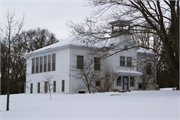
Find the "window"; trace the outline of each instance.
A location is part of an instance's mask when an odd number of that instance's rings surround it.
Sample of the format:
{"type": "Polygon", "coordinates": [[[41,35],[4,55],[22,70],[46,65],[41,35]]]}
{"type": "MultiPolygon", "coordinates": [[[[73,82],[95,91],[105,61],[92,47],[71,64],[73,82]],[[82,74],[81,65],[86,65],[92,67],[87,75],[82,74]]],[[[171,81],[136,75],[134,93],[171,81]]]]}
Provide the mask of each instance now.
{"type": "Polygon", "coordinates": [[[55,67],[56,59],[56,55],[54,54],[52,54],[52,71],[55,71],[55,67]]]}
{"type": "Polygon", "coordinates": [[[53,92],[56,92],[56,81],[53,81],[53,92]]]}
{"type": "Polygon", "coordinates": [[[128,49],[128,45],[124,45],[124,50],[127,50],[128,49]]]}
{"type": "Polygon", "coordinates": [[[121,76],[119,76],[117,80],[117,86],[121,86],[121,76]]]}
{"type": "Polygon", "coordinates": [[[139,83],[139,89],[142,89],[142,84],[139,83]]]}
{"type": "Polygon", "coordinates": [[[30,93],[33,93],[33,83],[31,83],[30,88],[30,93]]]}
{"type": "Polygon", "coordinates": [[[48,82],[45,82],[44,87],[44,92],[47,93],[48,91],[48,82]]]}
{"type": "Polygon", "coordinates": [[[94,60],[94,70],[100,70],[100,58],[95,57],[94,60]]]}
{"type": "Polygon", "coordinates": [[[84,65],[83,60],[83,56],[77,56],[77,69],[83,69],[83,63],[84,65]]]}
{"type": "Polygon", "coordinates": [[[125,57],[124,56],[120,56],[120,66],[125,66],[125,57]]]}
{"type": "Polygon", "coordinates": [[[36,61],[36,73],[38,73],[38,72],[39,68],[38,70],[39,62],[39,58],[37,56],[36,61]]]}
{"type": "Polygon", "coordinates": [[[96,81],[96,86],[99,86],[97,87],[101,86],[100,81],[96,81]]]}
{"type": "Polygon", "coordinates": [[[44,56],[44,72],[46,72],[47,68],[47,56],[44,56]]]}
{"type": "Polygon", "coordinates": [[[40,57],[40,74],[43,70],[43,57],[40,57]]]}
{"type": "Polygon", "coordinates": [[[38,81],[38,88],[37,91],[38,89],[37,93],[40,93],[40,83],[38,81]]]}
{"type": "Polygon", "coordinates": [[[127,67],[132,67],[132,58],[131,57],[127,57],[127,67]]]}
{"type": "Polygon", "coordinates": [[[33,58],[32,61],[32,74],[35,73],[35,58],[33,58]]]}
{"type": "Polygon", "coordinates": [[[134,77],[130,77],[130,86],[134,86],[134,77]]]}
{"type": "Polygon", "coordinates": [[[62,80],[62,92],[64,92],[65,88],[65,80],[62,80]]]}
{"type": "Polygon", "coordinates": [[[48,71],[51,71],[51,55],[48,55],[48,71]]]}
{"type": "Polygon", "coordinates": [[[147,63],[146,66],[146,74],[152,75],[151,74],[151,70],[152,66],[151,63],[147,63]]]}

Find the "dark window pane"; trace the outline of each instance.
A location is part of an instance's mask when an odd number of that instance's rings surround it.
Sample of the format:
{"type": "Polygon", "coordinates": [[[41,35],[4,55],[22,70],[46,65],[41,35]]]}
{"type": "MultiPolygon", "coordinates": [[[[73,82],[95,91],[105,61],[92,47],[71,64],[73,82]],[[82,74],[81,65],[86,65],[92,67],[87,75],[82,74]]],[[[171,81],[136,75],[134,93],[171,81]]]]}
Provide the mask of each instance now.
{"type": "Polygon", "coordinates": [[[121,86],[121,76],[119,76],[117,80],[117,86],[121,86]]]}
{"type": "Polygon", "coordinates": [[[56,57],[56,54],[52,54],[52,71],[55,71],[56,57]]]}
{"type": "Polygon", "coordinates": [[[33,58],[32,61],[32,74],[35,73],[35,58],[33,58]]]}
{"type": "Polygon", "coordinates": [[[51,55],[48,55],[48,71],[51,71],[51,55]]]}
{"type": "Polygon", "coordinates": [[[38,81],[38,93],[40,93],[40,83],[38,81]]]}
{"type": "Polygon", "coordinates": [[[128,49],[128,45],[124,45],[124,49],[127,50],[128,49]]]}
{"type": "Polygon", "coordinates": [[[125,66],[125,57],[124,56],[120,56],[120,66],[125,66]]]}
{"type": "Polygon", "coordinates": [[[130,77],[130,86],[134,86],[134,77],[130,77]]]}
{"type": "Polygon", "coordinates": [[[48,82],[45,82],[44,87],[44,92],[47,93],[48,91],[48,82]]]}
{"type": "Polygon", "coordinates": [[[47,56],[44,56],[44,72],[46,72],[47,68],[47,56]]]}
{"type": "Polygon", "coordinates": [[[56,92],[56,81],[53,81],[53,92],[56,92]]]}
{"type": "Polygon", "coordinates": [[[94,70],[100,70],[100,58],[95,57],[94,60],[94,70]]]}
{"type": "Polygon", "coordinates": [[[83,60],[83,56],[77,56],[77,69],[83,69],[83,63],[84,65],[83,60]]]}
{"type": "Polygon", "coordinates": [[[65,88],[65,80],[62,80],[62,92],[64,92],[65,88]]]}
{"type": "Polygon", "coordinates": [[[30,92],[31,93],[33,93],[33,83],[31,83],[30,92]]]}
{"type": "Polygon", "coordinates": [[[147,63],[146,68],[146,74],[152,75],[151,74],[151,70],[152,66],[151,63],[147,63]]]}
{"type": "Polygon", "coordinates": [[[100,81],[96,81],[96,86],[100,86],[101,85],[100,81]]]}
{"type": "Polygon", "coordinates": [[[127,67],[131,67],[132,65],[132,58],[131,57],[127,57],[127,67]]]}
{"type": "Polygon", "coordinates": [[[39,58],[37,56],[36,61],[36,73],[38,73],[38,72],[39,68],[38,70],[39,66],[38,68],[39,64],[39,58]]]}
{"type": "Polygon", "coordinates": [[[40,72],[42,72],[43,68],[43,57],[40,57],[40,72]]]}

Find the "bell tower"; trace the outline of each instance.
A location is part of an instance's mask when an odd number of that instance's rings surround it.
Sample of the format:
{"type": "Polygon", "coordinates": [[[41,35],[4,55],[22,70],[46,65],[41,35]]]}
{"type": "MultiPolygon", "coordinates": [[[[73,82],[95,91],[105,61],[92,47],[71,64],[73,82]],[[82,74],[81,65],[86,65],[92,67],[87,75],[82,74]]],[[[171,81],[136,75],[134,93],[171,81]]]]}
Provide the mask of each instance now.
{"type": "Polygon", "coordinates": [[[108,24],[111,24],[112,28],[111,37],[116,37],[126,34],[130,34],[130,28],[129,30],[130,26],[130,24],[133,22],[126,20],[118,20],[116,21],[111,22],[108,24]]]}
{"type": "Polygon", "coordinates": [[[112,45],[118,43],[123,40],[131,40],[131,39],[130,24],[133,22],[126,20],[116,20],[118,21],[114,21],[109,23],[112,27],[111,38],[112,36],[110,44],[112,45]]]}

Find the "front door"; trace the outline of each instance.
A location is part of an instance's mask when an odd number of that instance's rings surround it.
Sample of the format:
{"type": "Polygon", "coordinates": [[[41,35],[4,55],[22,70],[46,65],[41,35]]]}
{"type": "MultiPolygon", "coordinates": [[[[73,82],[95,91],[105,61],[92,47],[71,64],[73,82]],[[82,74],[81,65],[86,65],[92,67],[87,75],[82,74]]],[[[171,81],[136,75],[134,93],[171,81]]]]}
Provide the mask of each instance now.
{"type": "Polygon", "coordinates": [[[129,91],[129,85],[128,78],[129,77],[125,76],[123,78],[123,90],[127,91],[128,89],[129,91]]]}
{"type": "Polygon", "coordinates": [[[46,82],[45,81],[44,88],[44,92],[47,93],[48,89],[48,85],[47,87],[48,83],[46,82]]]}

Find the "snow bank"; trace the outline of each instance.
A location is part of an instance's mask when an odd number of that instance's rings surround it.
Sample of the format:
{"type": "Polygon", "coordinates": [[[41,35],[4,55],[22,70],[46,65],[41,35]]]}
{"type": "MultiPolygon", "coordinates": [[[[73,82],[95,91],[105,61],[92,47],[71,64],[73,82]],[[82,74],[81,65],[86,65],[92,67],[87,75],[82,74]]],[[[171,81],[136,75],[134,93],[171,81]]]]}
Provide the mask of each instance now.
{"type": "Polygon", "coordinates": [[[132,91],[125,94],[110,96],[113,94],[118,94],[114,92],[103,93],[87,94],[53,94],[51,101],[48,94],[28,94],[10,95],[10,111],[6,112],[5,110],[6,106],[6,95],[1,95],[0,97],[1,101],[0,118],[7,120],[50,120],[110,120],[178,120],[179,114],[179,104],[180,91],[132,91]]]}

